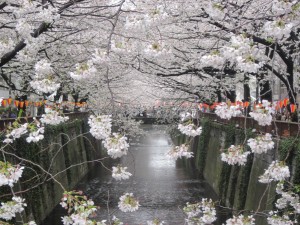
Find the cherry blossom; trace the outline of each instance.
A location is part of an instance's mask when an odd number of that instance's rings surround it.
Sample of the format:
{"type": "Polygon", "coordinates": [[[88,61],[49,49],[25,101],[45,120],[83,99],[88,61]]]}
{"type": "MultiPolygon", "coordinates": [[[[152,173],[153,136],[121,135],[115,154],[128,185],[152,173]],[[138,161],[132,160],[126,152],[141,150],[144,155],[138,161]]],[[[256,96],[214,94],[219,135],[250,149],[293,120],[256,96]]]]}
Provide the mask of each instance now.
{"type": "Polygon", "coordinates": [[[133,193],[127,193],[120,197],[120,200],[118,204],[119,209],[123,212],[133,212],[137,210],[138,210],[139,206],[140,206],[138,201],[134,198],[133,193]]]}
{"type": "Polygon", "coordinates": [[[192,158],[193,156],[193,152],[190,152],[189,149],[189,145],[181,144],[183,145],[173,147],[168,151],[167,156],[173,159],[178,160],[176,159],[184,157],[188,158],[192,158]]]}
{"type": "Polygon", "coordinates": [[[103,115],[95,116],[91,115],[89,118],[88,123],[90,126],[91,127],[90,132],[96,139],[104,139],[110,136],[111,132],[111,128],[112,126],[111,121],[111,116],[109,115],[103,115]]]}
{"type": "Polygon", "coordinates": [[[211,224],[217,219],[216,215],[216,211],[214,205],[214,204],[211,199],[202,198],[201,202],[192,204],[188,203],[186,205],[183,209],[183,211],[187,214],[188,218],[186,220],[187,223],[191,225],[196,224],[211,224]]]}
{"type": "Polygon", "coordinates": [[[92,79],[96,76],[97,70],[94,66],[92,61],[88,61],[87,63],[76,64],[76,70],[75,72],[71,72],[70,75],[73,79],[77,80],[92,79]]]}
{"type": "Polygon", "coordinates": [[[36,90],[45,93],[52,93],[58,90],[59,86],[60,88],[60,83],[57,82],[55,77],[53,68],[51,66],[51,62],[50,64],[47,60],[43,59],[36,63],[35,68],[36,73],[33,81],[30,81],[30,85],[36,90]]]}
{"type": "Polygon", "coordinates": [[[70,119],[69,118],[68,116],[64,116],[60,114],[61,113],[55,110],[52,110],[48,109],[46,114],[44,114],[42,115],[40,120],[43,124],[56,125],[57,125],[63,122],[65,122],[70,119]]]}
{"type": "Polygon", "coordinates": [[[271,37],[275,39],[280,39],[289,37],[291,32],[294,25],[291,23],[285,24],[284,20],[278,19],[280,20],[274,21],[270,21],[266,22],[263,28],[265,33],[263,34],[267,37],[271,37]]]}
{"type": "Polygon", "coordinates": [[[123,136],[122,135],[117,133],[113,133],[112,136],[106,138],[103,142],[104,146],[107,150],[108,155],[112,157],[113,158],[118,158],[124,155],[127,155],[127,150],[128,152],[129,145],[127,142],[127,137],[123,136]]]}
{"type": "Polygon", "coordinates": [[[280,195],[281,195],[281,197],[277,199],[275,205],[277,209],[282,209],[280,210],[287,208],[289,205],[293,207],[295,211],[295,213],[299,214],[300,212],[300,205],[299,196],[295,193],[291,191],[285,191],[284,188],[283,182],[279,182],[276,187],[276,193],[280,195]]]}
{"type": "Polygon", "coordinates": [[[131,175],[132,177],[132,174],[126,171],[127,167],[121,167],[120,165],[117,167],[112,167],[112,177],[117,180],[125,180],[130,178],[131,175]]]}
{"type": "Polygon", "coordinates": [[[161,225],[165,224],[164,221],[160,221],[159,219],[155,219],[151,221],[147,221],[147,225],[161,225]]]}
{"type": "Polygon", "coordinates": [[[29,137],[26,138],[26,140],[28,143],[33,142],[37,142],[43,139],[44,139],[44,127],[40,127],[38,128],[36,129],[38,130],[33,130],[33,131],[29,133],[29,137]]]}
{"type": "Polygon", "coordinates": [[[253,153],[259,154],[264,153],[274,148],[274,143],[272,140],[272,135],[268,133],[267,133],[264,135],[258,136],[254,139],[252,138],[247,141],[250,148],[253,153]]]}
{"type": "Polygon", "coordinates": [[[270,213],[269,211],[269,216],[267,217],[267,221],[269,225],[292,225],[297,224],[295,220],[293,223],[292,219],[291,221],[287,215],[281,216],[279,216],[277,211],[271,211],[270,213]]]}
{"type": "Polygon", "coordinates": [[[178,129],[179,129],[181,133],[185,134],[185,135],[194,137],[200,135],[202,131],[202,128],[201,127],[197,127],[196,124],[195,126],[191,120],[191,123],[187,122],[189,123],[180,124],[178,125],[178,129]]]}
{"type": "Polygon", "coordinates": [[[221,153],[221,160],[229,164],[230,165],[236,165],[234,164],[241,165],[245,165],[247,161],[247,156],[251,153],[248,151],[244,151],[244,147],[241,145],[236,145],[238,146],[232,145],[225,151],[226,152],[221,153]]]}
{"type": "Polygon", "coordinates": [[[240,106],[232,106],[229,104],[223,102],[216,106],[215,114],[216,113],[220,118],[229,120],[230,118],[235,117],[241,115],[241,110],[240,106]]]}
{"type": "Polygon", "coordinates": [[[24,169],[24,167],[17,165],[18,166],[14,166],[8,162],[6,162],[0,161],[0,186],[7,185],[8,185],[11,187],[13,187],[15,182],[16,184],[21,177],[24,169]]]}
{"type": "Polygon", "coordinates": [[[226,220],[226,225],[255,225],[255,218],[254,220],[253,216],[248,216],[241,215],[237,216],[233,216],[233,218],[226,220]]]}
{"type": "Polygon", "coordinates": [[[24,207],[28,206],[23,202],[26,200],[20,197],[14,196],[12,199],[12,201],[4,202],[6,203],[1,203],[0,212],[0,218],[6,220],[10,220],[15,217],[17,213],[20,213],[24,211],[24,207]]]}
{"type": "Polygon", "coordinates": [[[249,113],[251,117],[252,117],[257,121],[259,125],[263,126],[268,125],[270,125],[272,121],[272,116],[275,112],[274,106],[269,102],[267,100],[263,100],[262,102],[262,106],[256,106],[256,107],[255,111],[249,113]]]}
{"type": "Polygon", "coordinates": [[[75,224],[79,225],[94,224],[94,222],[88,218],[97,210],[97,207],[95,206],[93,201],[89,199],[88,200],[86,196],[83,196],[81,192],[77,192],[74,191],[70,192],[65,192],[61,202],[60,204],[63,208],[68,209],[68,214],[70,215],[62,217],[62,221],[64,225],[71,225],[75,224]]]}
{"type": "Polygon", "coordinates": [[[272,181],[282,181],[290,177],[290,172],[288,166],[286,166],[284,162],[275,160],[277,161],[273,161],[269,166],[268,169],[265,170],[264,174],[259,177],[259,182],[264,183],[269,183],[272,181]]]}
{"type": "Polygon", "coordinates": [[[7,134],[6,134],[5,138],[6,137],[4,141],[3,142],[7,144],[10,143],[11,143],[16,139],[21,137],[22,135],[27,133],[28,123],[25,123],[21,125],[17,122],[13,123],[14,128],[7,134]]]}

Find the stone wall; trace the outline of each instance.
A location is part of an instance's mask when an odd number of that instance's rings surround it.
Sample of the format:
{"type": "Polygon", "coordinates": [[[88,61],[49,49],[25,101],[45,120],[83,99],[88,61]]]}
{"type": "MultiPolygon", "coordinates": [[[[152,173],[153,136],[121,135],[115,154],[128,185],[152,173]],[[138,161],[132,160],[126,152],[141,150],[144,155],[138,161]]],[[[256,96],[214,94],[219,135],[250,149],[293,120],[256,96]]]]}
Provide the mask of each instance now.
{"type": "MultiPolygon", "coordinates": [[[[264,184],[258,182],[258,177],[264,173],[264,171],[272,161],[276,159],[281,160],[287,159],[286,161],[290,167],[290,171],[292,171],[292,177],[291,181],[296,184],[300,183],[299,177],[300,165],[299,161],[300,157],[299,139],[295,138],[287,138],[280,140],[277,150],[269,151],[267,153],[259,155],[253,154],[249,155],[246,166],[231,166],[221,161],[221,149],[225,149],[234,144],[240,144],[244,143],[246,134],[248,140],[256,135],[250,130],[237,129],[235,124],[221,124],[206,119],[201,122],[203,129],[202,134],[193,140],[192,148],[195,157],[192,161],[199,175],[205,179],[213,188],[219,197],[222,205],[227,206],[236,210],[247,210],[257,212],[262,212],[273,208],[276,196],[275,189],[275,183],[270,185],[264,184]]],[[[263,225],[267,224],[266,220],[262,217],[256,217],[256,225],[263,225]]],[[[189,139],[180,134],[175,144],[181,144],[189,139]]]]}
{"type": "Polygon", "coordinates": [[[29,163],[23,162],[25,168],[22,179],[19,186],[15,191],[22,190],[28,190],[21,195],[26,199],[27,206],[24,215],[25,220],[34,220],[39,224],[53,209],[60,201],[64,190],[73,190],[74,186],[82,179],[93,165],[92,161],[104,155],[101,143],[93,138],[88,134],[84,134],[88,131],[87,120],[77,119],[67,124],[63,124],[56,126],[47,126],[45,132],[45,138],[42,142],[37,144],[33,143],[29,144],[23,139],[18,140],[14,147],[18,152],[18,156],[28,159],[37,165],[41,165],[41,167],[29,163]],[[52,182],[54,178],[57,182],[52,182]],[[47,173],[51,173],[51,176],[47,173]],[[36,188],[30,189],[32,187],[36,188]]]}

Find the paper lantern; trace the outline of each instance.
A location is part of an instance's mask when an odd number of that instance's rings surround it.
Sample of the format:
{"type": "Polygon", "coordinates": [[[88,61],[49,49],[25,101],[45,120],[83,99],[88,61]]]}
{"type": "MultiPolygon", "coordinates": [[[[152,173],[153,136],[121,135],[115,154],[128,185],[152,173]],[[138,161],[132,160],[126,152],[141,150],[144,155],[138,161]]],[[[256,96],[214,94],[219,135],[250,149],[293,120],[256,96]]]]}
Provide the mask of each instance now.
{"type": "Polygon", "coordinates": [[[290,104],[290,108],[292,113],[294,113],[296,109],[296,105],[294,104],[290,104]]]}
{"type": "Polygon", "coordinates": [[[20,102],[21,101],[15,100],[14,103],[15,106],[18,107],[20,102]]]}
{"type": "Polygon", "coordinates": [[[8,100],[4,99],[2,101],[2,106],[6,107],[7,103],[7,101],[8,100]]]}

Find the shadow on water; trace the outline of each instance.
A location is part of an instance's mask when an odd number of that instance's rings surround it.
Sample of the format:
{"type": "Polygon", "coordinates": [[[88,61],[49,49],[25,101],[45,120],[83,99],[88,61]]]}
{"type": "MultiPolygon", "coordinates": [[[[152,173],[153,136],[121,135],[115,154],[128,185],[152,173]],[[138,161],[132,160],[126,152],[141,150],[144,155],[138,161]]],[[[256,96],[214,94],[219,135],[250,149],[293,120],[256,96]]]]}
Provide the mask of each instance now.
{"type": "MultiPolygon", "coordinates": [[[[170,136],[163,131],[167,128],[163,125],[158,126],[144,125],[143,128],[148,131],[146,136],[131,143],[129,154],[122,158],[121,165],[126,165],[128,169],[133,175],[129,180],[123,181],[115,181],[111,176],[111,172],[98,165],[77,185],[76,190],[82,190],[89,198],[93,199],[96,205],[100,206],[95,219],[98,220],[107,220],[108,214],[117,216],[124,224],[133,225],[147,224],[146,220],[152,220],[156,218],[165,221],[165,225],[184,225],[185,216],[182,210],[186,202],[196,202],[201,200],[201,198],[211,198],[215,200],[218,199],[209,185],[203,180],[197,179],[195,175],[188,173],[186,169],[180,164],[166,157],[166,153],[172,144],[170,136]],[[141,206],[138,211],[131,213],[124,213],[117,209],[118,200],[120,196],[127,192],[132,193],[138,198],[141,206]]],[[[66,212],[58,205],[55,210],[51,213],[43,223],[43,225],[57,225],[62,224],[60,218],[66,212]]],[[[222,224],[218,220],[215,224],[222,224]]]]}

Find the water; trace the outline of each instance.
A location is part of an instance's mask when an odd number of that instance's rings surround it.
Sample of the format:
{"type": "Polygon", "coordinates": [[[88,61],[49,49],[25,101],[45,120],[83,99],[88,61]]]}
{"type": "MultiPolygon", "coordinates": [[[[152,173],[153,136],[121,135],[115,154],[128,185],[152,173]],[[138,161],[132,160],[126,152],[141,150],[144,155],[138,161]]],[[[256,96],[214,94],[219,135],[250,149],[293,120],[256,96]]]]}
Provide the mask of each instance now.
{"type": "MultiPolygon", "coordinates": [[[[117,216],[124,224],[133,225],[147,224],[147,220],[152,220],[156,218],[165,221],[165,225],[184,225],[185,216],[182,210],[186,202],[195,202],[200,201],[203,197],[216,199],[215,195],[205,181],[197,179],[196,176],[190,173],[179,163],[166,157],[166,152],[170,149],[172,142],[170,136],[163,131],[167,128],[162,125],[158,126],[148,125],[144,125],[143,129],[147,130],[147,135],[139,140],[135,140],[131,145],[130,150],[128,155],[122,159],[122,165],[126,165],[128,169],[133,175],[129,180],[123,181],[116,181],[111,177],[111,173],[100,166],[96,166],[79,184],[76,190],[83,190],[88,197],[93,199],[96,205],[100,206],[95,219],[99,220],[108,219],[108,214],[117,216]],[[138,198],[141,206],[138,211],[131,213],[124,213],[117,209],[117,205],[120,196],[127,192],[132,193],[138,198]]],[[[50,216],[44,221],[43,225],[57,225],[61,224],[60,219],[64,212],[59,205],[50,216]]],[[[214,224],[221,224],[217,222],[214,224]]]]}

